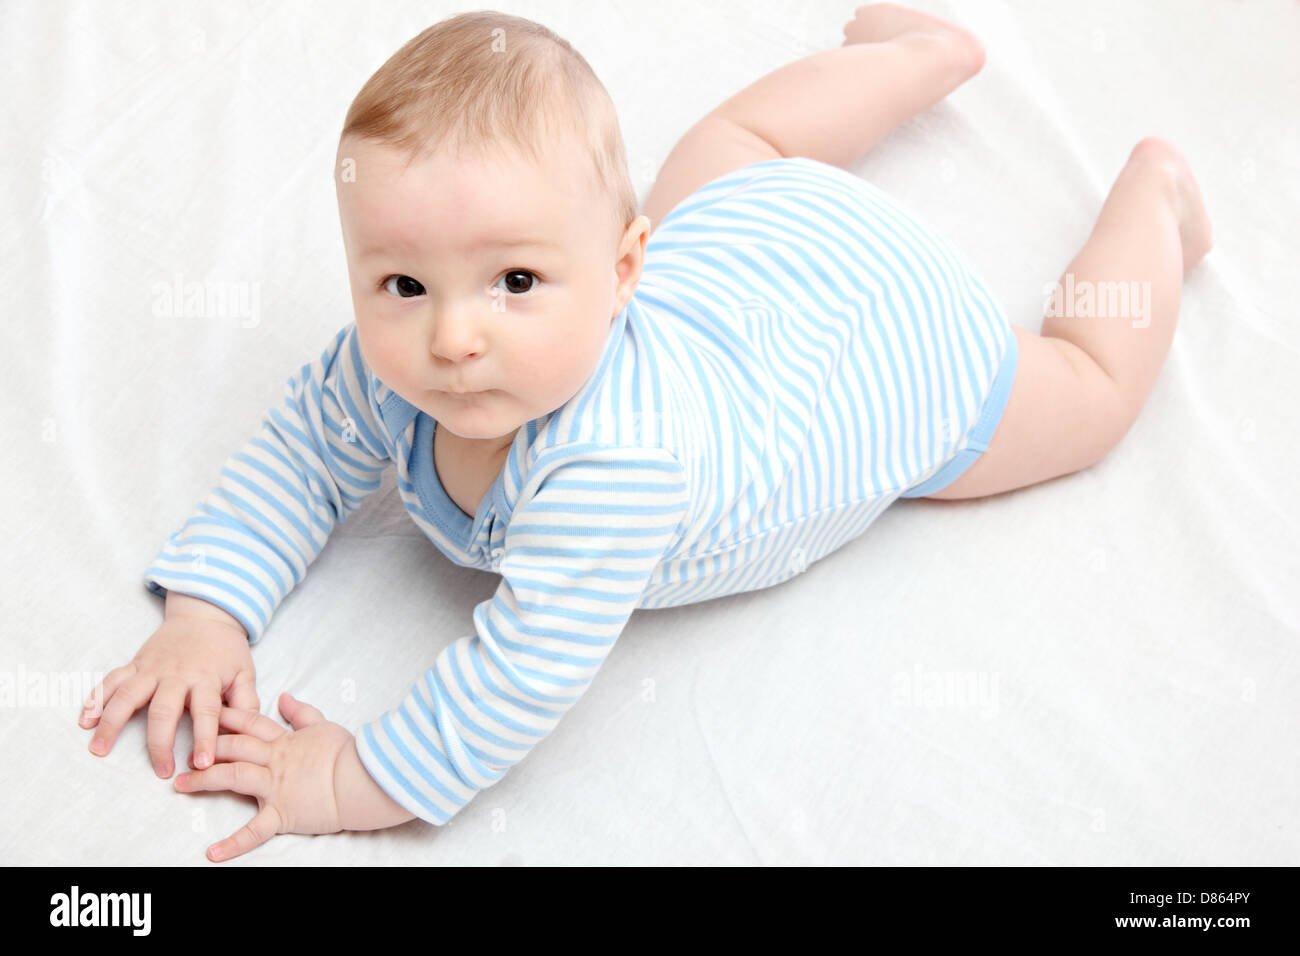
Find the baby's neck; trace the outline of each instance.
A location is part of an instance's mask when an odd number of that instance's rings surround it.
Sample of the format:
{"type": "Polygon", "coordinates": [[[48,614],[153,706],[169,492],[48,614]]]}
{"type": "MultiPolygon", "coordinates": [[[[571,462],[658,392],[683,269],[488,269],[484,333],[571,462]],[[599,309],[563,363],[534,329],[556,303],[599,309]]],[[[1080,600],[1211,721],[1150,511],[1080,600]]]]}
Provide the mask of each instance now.
{"type": "Polygon", "coordinates": [[[508,453],[518,432],[518,427],[505,435],[492,438],[466,438],[455,434],[439,424],[440,437],[447,440],[447,444],[453,444],[457,447],[458,453],[471,455],[480,460],[485,461],[504,458],[508,453]]]}

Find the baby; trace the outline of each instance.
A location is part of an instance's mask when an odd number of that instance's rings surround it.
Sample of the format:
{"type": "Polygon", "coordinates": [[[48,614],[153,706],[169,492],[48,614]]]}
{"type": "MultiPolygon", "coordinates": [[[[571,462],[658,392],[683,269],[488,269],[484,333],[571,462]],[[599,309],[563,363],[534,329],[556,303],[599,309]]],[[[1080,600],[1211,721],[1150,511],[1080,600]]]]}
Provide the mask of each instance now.
{"type": "Polygon", "coordinates": [[[127,718],[148,703],[147,745],[159,777],[170,777],[176,726],[188,703],[194,726],[193,771],[176,776],[177,791],[231,790],[256,797],[260,808],[248,825],[208,849],[213,861],[239,856],[279,833],[377,829],[417,818],[440,825],[527,755],[584,693],[635,609],[673,606],[778,584],[859,535],[898,497],[973,498],[1018,488],[1087,468],[1120,442],[1142,408],[1173,338],[1183,276],[1211,248],[1210,227],[1195,179],[1177,149],[1155,137],[1138,142],[1111,190],[1091,236],[1062,279],[1075,289],[1149,283],[1149,309],[1104,317],[1049,314],[1039,335],[1012,326],[968,261],[873,185],[847,170],[896,125],[938,101],[981,69],[985,52],[970,32],[927,15],[884,3],[858,8],[841,46],[791,63],[731,97],[693,126],[671,152],[639,214],[613,104],[584,59],[559,37],[531,21],[483,10],[450,18],[414,37],[370,78],[351,105],[339,143],[337,193],[356,318],[288,382],[287,395],[148,569],[146,586],[166,597],[165,620],[130,663],[108,672],[82,713],[94,754],[108,753],[127,718]],[[353,733],[286,693],[278,701],[291,731],[261,713],[250,652],[277,606],[390,464],[409,516],[454,563],[500,573],[498,590],[474,609],[472,633],[448,644],[396,708],[353,733]]]}

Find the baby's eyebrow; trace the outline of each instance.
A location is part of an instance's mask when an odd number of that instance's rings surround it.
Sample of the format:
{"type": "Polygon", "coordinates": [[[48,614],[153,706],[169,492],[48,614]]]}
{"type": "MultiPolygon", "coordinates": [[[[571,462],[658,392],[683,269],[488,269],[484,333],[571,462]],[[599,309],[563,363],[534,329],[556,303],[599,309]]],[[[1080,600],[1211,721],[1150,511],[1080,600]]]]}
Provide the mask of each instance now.
{"type": "Polygon", "coordinates": [[[489,237],[471,245],[470,248],[511,247],[532,246],[542,248],[554,248],[558,245],[550,239],[529,237],[489,237]]]}
{"type": "MultiPolygon", "coordinates": [[[[469,245],[468,249],[475,250],[482,248],[506,248],[531,247],[543,249],[559,249],[561,245],[550,239],[535,237],[488,237],[469,245]]],[[[361,259],[387,254],[390,250],[387,246],[378,245],[363,248],[360,254],[361,259]]]]}

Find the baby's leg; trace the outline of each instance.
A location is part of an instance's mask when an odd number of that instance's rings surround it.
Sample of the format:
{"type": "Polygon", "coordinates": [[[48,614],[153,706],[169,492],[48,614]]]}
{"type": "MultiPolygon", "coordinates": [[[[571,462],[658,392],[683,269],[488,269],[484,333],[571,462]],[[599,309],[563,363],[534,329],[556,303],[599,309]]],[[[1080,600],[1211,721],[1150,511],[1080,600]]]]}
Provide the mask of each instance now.
{"type": "Polygon", "coordinates": [[[1067,268],[1059,285],[1087,283],[1094,293],[1093,317],[1069,314],[1086,311],[1064,301],[1043,321],[1042,332],[1072,342],[1090,356],[1117,385],[1130,426],[1145,403],[1167,355],[1179,313],[1183,276],[1208,252],[1211,245],[1210,226],[1197,183],[1181,152],[1164,140],[1152,136],[1138,143],[1113,186],[1087,243],[1067,268]],[[1129,294],[1126,314],[1106,317],[1100,313],[1119,303],[1121,290],[1129,294]]]}
{"type": "Polygon", "coordinates": [[[867,152],[899,124],[933,106],[980,71],[985,63],[985,49],[973,34],[957,25],[886,2],[858,8],[855,19],[842,28],[846,38],[840,47],[815,53],[780,67],[729,98],[714,110],[762,136],[785,156],[804,156],[846,168],[860,162],[867,152]]]}
{"type": "Polygon", "coordinates": [[[1130,429],[1144,405],[1168,353],[1178,317],[1183,277],[1212,246],[1211,228],[1196,180],[1179,151],[1163,139],[1148,137],[1135,147],[1111,190],[1088,241],[1062,275],[1039,336],[1013,326],[1020,350],[1013,386],[1002,419],[986,451],[960,477],[930,498],[969,498],[999,493],[1080,470],[1103,458],[1130,429]]]}
{"type": "Polygon", "coordinates": [[[977,38],[959,26],[886,2],[858,8],[855,19],[844,26],[845,44],[786,64],[727,99],[690,127],[670,153],[640,211],[656,226],[676,205],[701,186],[733,170],[765,159],[802,156],[850,168],[901,122],[936,103],[982,68],[985,53],[977,38]]]}

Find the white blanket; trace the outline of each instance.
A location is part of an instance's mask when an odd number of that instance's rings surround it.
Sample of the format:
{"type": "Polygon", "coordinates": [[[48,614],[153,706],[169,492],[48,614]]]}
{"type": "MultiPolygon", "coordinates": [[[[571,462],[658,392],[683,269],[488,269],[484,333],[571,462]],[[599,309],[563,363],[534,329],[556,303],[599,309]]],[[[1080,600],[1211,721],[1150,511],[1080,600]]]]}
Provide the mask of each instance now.
{"type": "MultiPolygon", "coordinates": [[[[876,864],[1285,864],[1300,858],[1296,712],[1300,512],[1296,489],[1300,331],[1292,308],[1300,198],[1299,7],[1292,2],[917,1],[916,6],[971,26],[988,47],[983,73],[882,142],[855,171],[890,191],[969,254],[1020,326],[1038,330],[1044,293],[1086,239],[1110,184],[1137,140],[1156,133],[1181,146],[1199,176],[1215,228],[1216,248],[1187,281],[1173,349],[1141,418],[1114,453],[1087,471],[982,501],[899,501],[861,537],[782,586],[675,609],[637,612],[586,696],[536,750],[441,829],[417,820],[391,830],[312,837],[288,834],[229,864],[871,863],[876,864]]],[[[150,769],[141,710],[105,759],[91,756],[75,717],[96,676],[129,660],[162,620],[162,601],[144,590],[142,572],[299,369],[352,317],[332,176],[337,133],[359,85],[401,44],[460,4],[315,3],[25,2],[6,3],[0,58],[6,65],[1,273],[4,286],[4,642],[0,662],[0,863],[209,865],[203,851],[252,817],[253,799],[229,793],[181,795],[150,769]],[[161,289],[190,282],[241,284],[258,297],[217,315],[169,314],[161,289]]],[[[389,472],[384,486],[339,530],[254,650],[262,709],[279,720],[275,698],[289,690],[351,730],[392,706],[495,589],[496,576],[452,566],[404,515],[389,472]]],[[[587,57],[615,98],[641,198],[679,134],[729,95],[785,62],[840,43],[852,2],[619,3],[498,3],[555,29],[587,57]]],[[[193,740],[187,715],[174,748],[181,771],[193,740]]]]}

